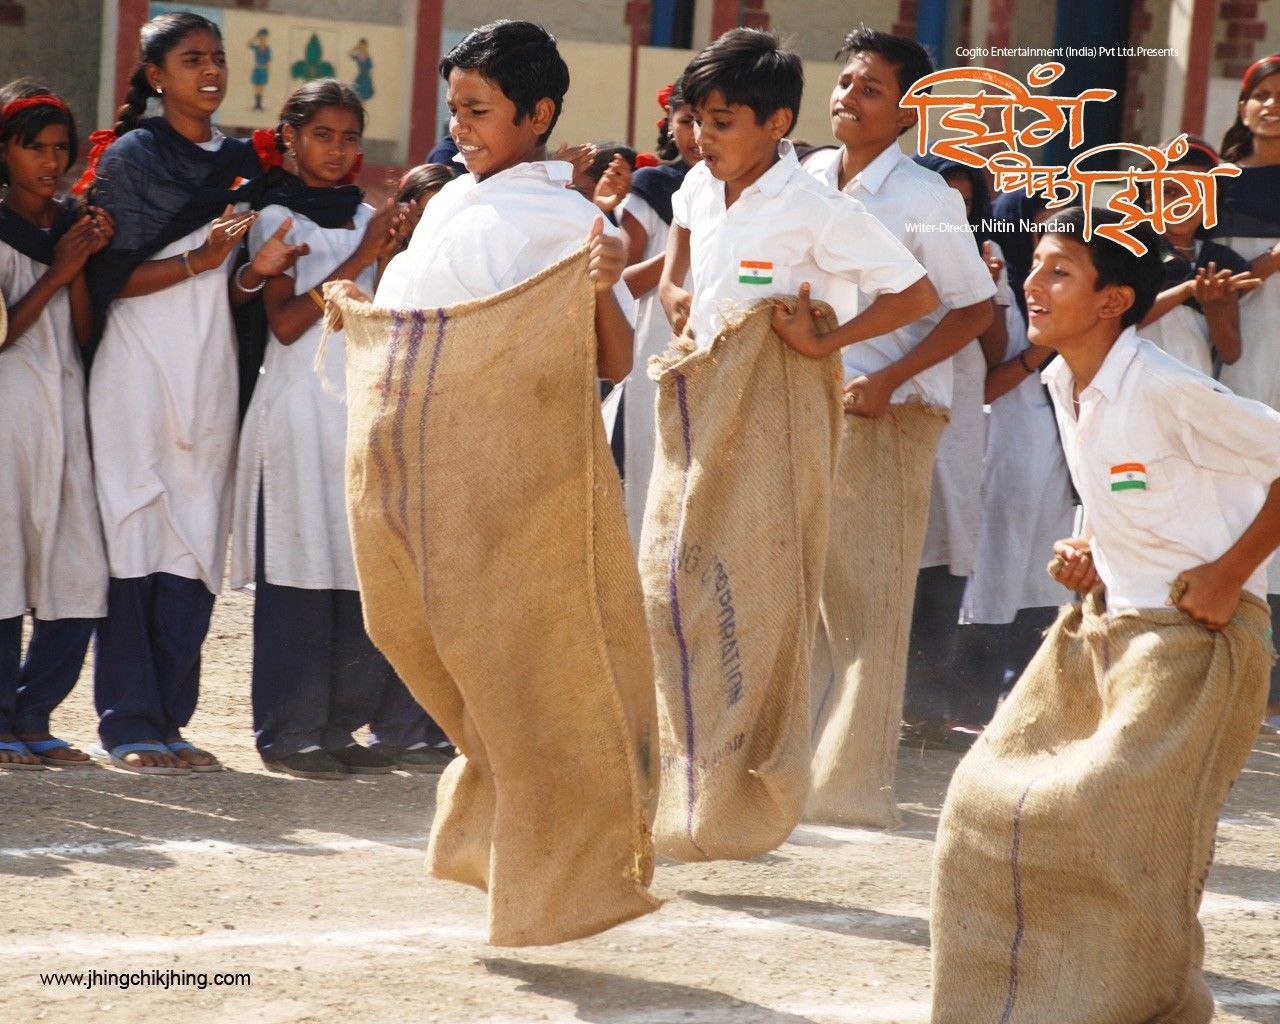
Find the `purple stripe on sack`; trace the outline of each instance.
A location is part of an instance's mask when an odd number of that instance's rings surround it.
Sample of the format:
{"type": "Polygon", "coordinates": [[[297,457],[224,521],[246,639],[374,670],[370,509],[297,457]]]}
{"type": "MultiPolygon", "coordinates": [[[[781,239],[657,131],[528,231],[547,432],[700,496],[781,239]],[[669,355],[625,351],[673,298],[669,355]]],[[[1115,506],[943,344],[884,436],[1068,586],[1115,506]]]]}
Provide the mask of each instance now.
{"type": "Polygon", "coordinates": [[[679,510],[669,562],[669,592],[674,630],[681,659],[681,680],[686,724],[687,830],[690,841],[694,843],[693,832],[694,809],[696,798],[696,786],[694,762],[696,752],[688,645],[683,630],[680,611],[678,582],[679,560],[687,494],[691,472],[691,438],[685,378],[677,372],[675,378],[683,435],[685,461],[679,510]]]}
{"type": "Polygon", "coordinates": [[[1019,856],[1021,837],[1022,811],[1027,798],[1036,783],[1034,779],[1022,793],[1016,805],[1013,820],[1013,837],[1010,861],[1012,871],[1016,927],[1011,949],[1008,996],[1004,1009],[999,1024],[1009,1024],[1014,1007],[1018,984],[1018,959],[1025,926],[1024,908],[1020,873],[1019,856]]]}
{"type": "MultiPolygon", "coordinates": [[[[398,476],[403,486],[399,487],[397,510],[400,532],[407,538],[409,528],[408,519],[408,500],[407,487],[403,485],[408,472],[404,449],[404,423],[407,413],[407,402],[402,401],[397,408],[393,424],[391,440],[398,476]]],[[[407,383],[412,381],[425,328],[425,313],[416,309],[409,312],[412,322],[402,377],[407,383]]]]}
{"type": "MultiPolygon", "coordinates": [[[[443,307],[436,310],[437,329],[420,416],[418,434],[420,449],[425,453],[427,428],[429,408],[434,391],[434,385],[445,339],[445,333],[448,317],[443,307]]],[[[422,552],[425,561],[428,540],[426,527],[427,515],[427,496],[425,492],[425,474],[419,502],[419,532],[422,552]]],[[[423,599],[426,604],[429,577],[425,564],[422,569],[423,599]]]]}
{"type": "MultiPolygon", "coordinates": [[[[404,319],[397,313],[392,315],[392,328],[385,371],[381,387],[381,400],[376,430],[381,434],[387,422],[386,412],[392,391],[392,383],[403,336],[404,319]]],[[[392,482],[389,475],[384,450],[384,440],[379,437],[370,437],[370,447],[381,484],[381,507],[385,515],[392,505],[391,494],[392,482]]],[[[407,550],[408,543],[406,534],[394,517],[390,517],[391,527],[407,550]]]]}

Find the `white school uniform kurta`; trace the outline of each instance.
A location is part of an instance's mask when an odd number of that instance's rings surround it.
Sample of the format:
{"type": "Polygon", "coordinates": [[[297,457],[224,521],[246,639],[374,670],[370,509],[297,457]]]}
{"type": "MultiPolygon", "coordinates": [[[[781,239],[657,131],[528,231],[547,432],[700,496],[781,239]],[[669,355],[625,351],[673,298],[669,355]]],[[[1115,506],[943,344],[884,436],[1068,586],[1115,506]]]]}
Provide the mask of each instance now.
{"type": "MultiPolygon", "coordinates": [[[[314,367],[324,327],[319,320],[288,346],[271,334],[262,369],[242,427],[236,475],[231,586],[242,587],[255,579],[259,493],[265,496],[265,576],[268,583],[304,589],[358,591],[358,586],[345,500],[346,407],[344,403],[345,349],[343,332],[334,332],[327,340],[322,372],[314,367]]],[[[355,211],[352,228],[324,228],[282,206],[266,206],[249,232],[249,251],[255,254],[286,218],[295,220],[286,241],[311,247],[290,272],[298,295],[318,285],[358,247],[374,211],[363,203],[355,211]]],[[[370,266],[355,281],[367,293],[374,291],[375,270],[370,266]]]]}
{"type": "MultiPolygon", "coordinates": [[[[1260,401],[1274,409],[1280,409],[1280,275],[1273,275],[1260,286],[1242,297],[1239,304],[1239,326],[1243,352],[1238,362],[1223,367],[1220,378],[1233,392],[1243,397],[1260,401]]],[[[1237,236],[1214,239],[1233,250],[1250,262],[1277,245],[1277,238],[1237,236]]],[[[1280,594],[1280,558],[1270,561],[1269,593],[1280,594]]]]}
{"type": "Polygon", "coordinates": [[[878,295],[902,291],[924,275],[924,269],[899,241],[860,205],[802,170],[790,141],[781,140],[778,160],[726,208],[724,183],[714,178],[704,162],[691,169],[673,200],[673,223],[690,231],[690,275],[692,298],[689,326],[699,347],[708,347],[720,328],[761,299],[773,295],[796,295],[801,283],[810,282],[812,299],[830,303],[839,322],[847,322],[878,295]]]}
{"type": "MultiPolygon", "coordinates": [[[[223,265],[148,295],[116,299],[111,305],[91,376],[89,403],[97,493],[112,578],[128,579],[163,572],[202,582],[213,595],[221,591],[230,523],[238,406],[237,352],[228,297],[228,280],[234,252],[223,265]]],[[[204,225],[159,251],[152,259],[162,260],[201,246],[208,236],[211,225],[204,225]]]]}
{"type": "MultiPolygon", "coordinates": [[[[655,451],[657,384],[648,377],[648,361],[653,356],[663,354],[672,339],[673,333],[655,288],[636,299],[635,338],[632,369],[625,382],[624,427],[624,494],[628,524],[633,543],[638,545],[655,451]]],[[[647,233],[647,241],[641,260],[648,260],[665,253],[670,227],[647,201],[632,193],[623,200],[620,210],[631,215],[647,233]]]]}
{"type": "MultiPolygon", "coordinates": [[[[875,372],[901,359],[924,339],[950,310],[967,306],[992,297],[997,289],[974,241],[959,194],[941,176],[907,158],[897,145],[891,145],[845,185],[844,194],[859,201],[924,267],[939,297],[939,306],[925,316],[893,332],[844,347],[843,355],[847,379],[875,372]]],[[[944,360],[903,383],[892,395],[892,403],[913,401],[949,409],[952,403],[952,361],[944,360]]],[[[817,151],[806,160],[806,170],[832,188],[838,188],[842,149],[817,151]]]]}
{"type": "MultiPolygon", "coordinates": [[[[982,487],[983,509],[974,569],[967,584],[961,614],[962,623],[1009,624],[1023,608],[1057,607],[1067,599],[1068,593],[1044,571],[1052,555],[1052,543],[1072,535],[1074,509],[1069,476],[1050,399],[1038,375],[1031,374],[991,404],[987,428],[986,453],[982,487]]],[[[1002,270],[996,298],[997,314],[1005,318],[1008,340],[1003,359],[1013,359],[1029,347],[1025,325],[1009,285],[1007,270],[1002,270]]]]}
{"type": "MultiPolygon", "coordinates": [[[[27,331],[0,350],[0,619],[13,618],[33,608],[40,619],[97,618],[106,615],[107,564],[95,498],[85,419],[85,385],[80,357],[74,339],[68,294],[65,288],[58,292],[27,331]]],[[[10,308],[26,295],[48,268],[0,241],[0,293],[10,308]]]]}
{"type": "MultiPolygon", "coordinates": [[[[1274,480],[1280,477],[1280,413],[1263,404],[1234,395],[1225,386],[1198,373],[1140,337],[1131,327],[1121,334],[1092,380],[1080,393],[1078,418],[1072,407],[1073,375],[1063,359],[1055,361],[1042,375],[1050,390],[1070,472],[1083,504],[1094,564],[1107,590],[1107,611],[1165,607],[1171,584],[1181,572],[1222,557],[1256,517],[1274,480]]],[[[1267,590],[1266,561],[1247,580],[1243,589],[1264,601],[1267,590]]]]}
{"type": "MultiPolygon", "coordinates": [[[[516,285],[583,247],[599,210],[579,193],[567,187],[572,178],[572,165],[562,160],[523,162],[480,181],[468,173],[446,184],[427,206],[406,250],[394,257],[379,283],[374,304],[384,308],[431,308],[484,297],[516,285]]],[[[620,280],[612,291],[628,321],[634,325],[635,304],[626,285],[620,280]]],[[[616,236],[618,230],[606,221],[605,232],[616,236]]]]}

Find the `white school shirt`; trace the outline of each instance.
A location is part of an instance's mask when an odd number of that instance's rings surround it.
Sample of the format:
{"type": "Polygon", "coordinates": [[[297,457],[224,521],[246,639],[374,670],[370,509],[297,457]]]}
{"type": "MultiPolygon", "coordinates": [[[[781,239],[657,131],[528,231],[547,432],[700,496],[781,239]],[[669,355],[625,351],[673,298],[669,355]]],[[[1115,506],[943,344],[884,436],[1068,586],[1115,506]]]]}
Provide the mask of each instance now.
{"type": "MultiPolygon", "coordinates": [[[[394,257],[384,273],[375,295],[375,305],[386,309],[440,307],[496,294],[521,282],[583,247],[599,210],[579,193],[566,187],[572,177],[572,165],[565,160],[523,162],[480,181],[468,173],[446,184],[428,204],[406,250],[394,257]]],[[[624,315],[634,326],[634,301],[621,278],[612,290],[624,315]]],[[[606,219],[605,233],[619,234],[606,219]]]]}
{"type": "MultiPolygon", "coordinates": [[[[325,359],[321,373],[314,366],[322,342],[323,324],[319,319],[288,346],[271,333],[258,380],[241,429],[235,488],[231,585],[238,589],[255,580],[259,496],[266,498],[263,519],[265,581],[272,584],[310,590],[359,590],[345,499],[345,467],[347,408],[344,401],[345,334],[335,330],[325,344],[325,359]]],[[[294,223],[285,240],[291,244],[306,243],[311,250],[284,273],[295,281],[295,295],[317,286],[357,249],[374,214],[365,203],[355,209],[351,228],[325,228],[279,204],[265,207],[250,230],[247,245],[252,258],[288,216],[294,223]]],[[[361,290],[372,291],[376,278],[372,264],[355,279],[361,290]]]]}
{"type": "Polygon", "coordinates": [[[803,171],[790,141],[779,142],[779,159],[726,209],[724,183],[714,178],[704,162],[691,169],[673,200],[673,223],[690,231],[691,326],[697,346],[706,348],[727,321],[768,295],[795,295],[803,282],[811,283],[811,298],[831,304],[840,323],[848,322],[873,297],[903,290],[925,275],[924,268],[880,223],[860,206],[803,171]]]}
{"type": "MultiPolygon", "coordinates": [[[[1171,585],[1181,571],[1218,559],[1242,534],[1259,512],[1272,482],[1280,476],[1280,414],[1261,403],[1234,395],[1228,388],[1178,361],[1128,328],[1121,334],[1090,384],[1081,391],[1079,419],[1072,410],[1073,375],[1063,359],[1055,360],[1042,374],[1053,400],[1068,466],[1083,504],[1094,562],[1107,590],[1108,611],[1165,607],[1171,585]]],[[[1248,579],[1244,589],[1265,601],[1267,590],[1266,559],[1248,579]]]]}
{"type": "MultiPolygon", "coordinates": [[[[972,236],[959,193],[950,187],[941,176],[911,160],[893,143],[847,184],[842,192],[858,201],[922,263],[939,297],[940,305],[925,316],[895,331],[845,347],[842,354],[848,379],[880,370],[900,360],[923,340],[950,310],[967,306],[996,295],[995,286],[972,236]]],[[[912,400],[949,408],[952,400],[952,366],[949,358],[927,369],[901,385],[890,398],[894,404],[912,400]]],[[[816,152],[805,162],[807,171],[833,188],[837,188],[843,148],[816,152]]]]}

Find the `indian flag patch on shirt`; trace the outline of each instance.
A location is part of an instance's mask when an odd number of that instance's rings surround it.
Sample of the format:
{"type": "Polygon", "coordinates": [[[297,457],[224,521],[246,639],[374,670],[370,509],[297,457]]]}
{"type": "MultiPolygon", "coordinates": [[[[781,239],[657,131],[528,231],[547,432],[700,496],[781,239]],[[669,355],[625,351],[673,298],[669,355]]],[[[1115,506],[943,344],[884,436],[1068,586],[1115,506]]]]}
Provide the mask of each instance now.
{"type": "Polygon", "coordinates": [[[741,260],[739,263],[738,282],[744,284],[767,285],[773,282],[773,265],[771,261],[741,260]]]}
{"type": "Polygon", "coordinates": [[[1112,466],[1110,470],[1111,489],[1113,492],[1128,490],[1145,490],[1147,486],[1147,477],[1144,464],[1135,462],[1116,465],[1112,466]]]}

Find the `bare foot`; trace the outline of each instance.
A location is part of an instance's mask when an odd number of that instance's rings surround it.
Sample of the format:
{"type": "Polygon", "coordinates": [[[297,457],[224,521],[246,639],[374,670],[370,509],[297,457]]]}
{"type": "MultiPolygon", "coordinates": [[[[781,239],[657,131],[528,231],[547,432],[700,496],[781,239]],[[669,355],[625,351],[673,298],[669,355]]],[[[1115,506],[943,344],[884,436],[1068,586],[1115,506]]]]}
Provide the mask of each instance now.
{"type": "MultiPolygon", "coordinates": [[[[75,747],[56,747],[43,752],[43,758],[76,764],[87,763],[91,760],[88,754],[75,747]]],[[[53,739],[49,732],[38,734],[23,734],[17,738],[25,744],[53,739]]]]}
{"type": "MultiPolygon", "coordinates": [[[[219,765],[218,759],[210,753],[198,748],[182,748],[172,752],[183,765],[200,768],[219,765]]],[[[180,734],[176,733],[165,740],[166,744],[172,744],[184,742],[180,734]]]]}
{"type": "MultiPolygon", "coordinates": [[[[0,765],[6,764],[43,765],[40,759],[34,755],[21,753],[16,751],[0,749],[0,765]]],[[[0,742],[17,742],[17,737],[12,734],[0,734],[0,742]]]]}

